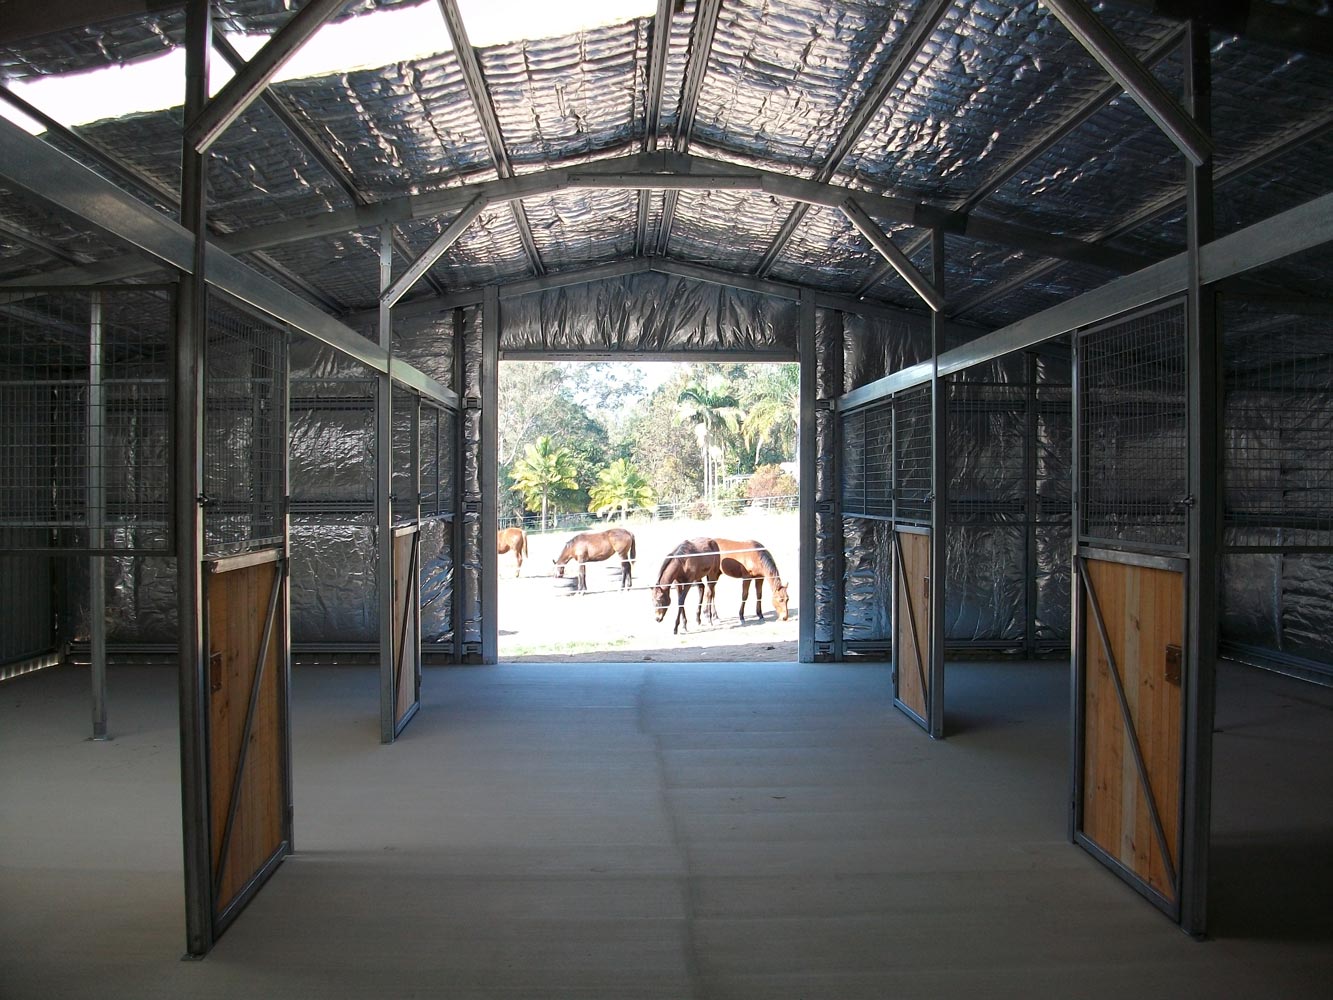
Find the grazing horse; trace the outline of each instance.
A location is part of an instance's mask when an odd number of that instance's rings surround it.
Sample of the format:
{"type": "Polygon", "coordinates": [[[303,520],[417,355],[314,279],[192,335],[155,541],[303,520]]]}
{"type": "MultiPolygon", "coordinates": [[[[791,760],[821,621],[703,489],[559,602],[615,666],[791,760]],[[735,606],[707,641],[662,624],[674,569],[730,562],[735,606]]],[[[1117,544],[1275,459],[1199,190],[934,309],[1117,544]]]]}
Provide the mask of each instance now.
{"type": "Polygon", "coordinates": [[[755,540],[734,540],[715,538],[721,557],[721,570],[726,576],[741,579],[742,598],[739,615],[741,622],[745,620],[744,611],[752,580],[754,584],[756,615],[763,621],[762,596],[764,583],[768,582],[772,599],[779,619],[784,621],[788,620],[788,592],[780,577],[775,561],[762,543],[755,540]]]}
{"type": "Polygon", "coordinates": [[[516,563],[515,578],[519,577],[521,573],[521,568],[528,549],[526,535],[522,527],[510,527],[497,531],[497,554],[501,555],[512,551],[515,555],[516,563]]]}
{"type": "Polygon", "coordinates": [[[608,560],[614,553],[622,559],[621,588],[626,589],[632,586],[632,563],[636,558],[635,536],[624,528],[612,528],[604,531],[580,533],[571,538],[554,561],[557,577],[563,577],[566,563],[572,561],[577,564],[578,572],[576,591],[586,591],[586,563],[608,560]]]}
{"type": "Polygon", "coordinates": [[[656,584],[653,588],[653,600],[657,622],[662,621],[670,604],[671,587],[676,587],[678,608],[673,634],[677,634],[682,623],[688,628],[684,604],[687,593],[696,582],[700,590],[700,603],[695,622],[701,625],[703,612],[706,604],[711,622],[716,618],[714,603],[716,581],[721,577],[719,550],[716,542],[709,538],[697,538],[681,542],[664,560],[656,584]]]}

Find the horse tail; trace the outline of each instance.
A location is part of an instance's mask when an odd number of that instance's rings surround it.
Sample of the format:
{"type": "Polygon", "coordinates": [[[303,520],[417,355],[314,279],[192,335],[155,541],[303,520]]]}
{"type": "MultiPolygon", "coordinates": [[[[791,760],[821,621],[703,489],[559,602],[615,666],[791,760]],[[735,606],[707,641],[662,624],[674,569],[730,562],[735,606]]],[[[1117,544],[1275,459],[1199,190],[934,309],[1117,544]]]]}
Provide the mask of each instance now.
{"type": "Polygon", "coordinates": [[[636,548],[636,541],[634,536],[631,532],[630,539],[630,543],[628,553],[628,558],[632,561],[637,561],[636,548]]]}
{"type": "Polygon", "coordinates": [[[520,529],[518,545],[518,553],[521,558],[527,558],[528,554],[528,542],[526,532],[520,529]]]}

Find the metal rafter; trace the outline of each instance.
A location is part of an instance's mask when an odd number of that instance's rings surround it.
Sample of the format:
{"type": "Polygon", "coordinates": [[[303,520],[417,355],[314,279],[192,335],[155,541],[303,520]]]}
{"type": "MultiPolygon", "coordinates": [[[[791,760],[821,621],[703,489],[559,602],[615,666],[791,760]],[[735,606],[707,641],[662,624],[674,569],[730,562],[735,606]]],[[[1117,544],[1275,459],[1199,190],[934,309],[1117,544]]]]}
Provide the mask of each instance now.
{"type": "MultiPolygon", "coordinates": [[[[438,0],[470,100],[481,126],[488,149],[501,179],[513,178],[514,174],[504,141],[502,132],[476,52],[470,43],[462,17],[455,0],[438,0]]],[[[539,256],[525,211],[520,201],[516,200],[510,204],[530,266],[539,275],[545,273],[545,268],[539,256]]]]}
{"type": "Polygon", "coordinates": [[[908,284],[933,312],[943,312],[945,305],[944,298],[934,284],[917,269],[906,256],[860,207],[853,198],[848,198],[840,208],[843,214],[862,235],[908,284]]]}
{"type": "MultiPolygon", "coordinates": [[[[1013,157],[1001,165],[969,195],[953,207],[955,211],[970,212],[1025,169],[1123,93],[1118,83],[1111,83],[1074,109],[1062,119],[1043,132],[1013,157]]],[[[1145,66],[1154,66],[1178,47],[1184,34],[1184,27],[1174,30],[1143,56],[1145,66]]],[[[854,293],[858,297],[866,295],[881,281],[894,271],[886,262],[854,293]]],[[[930,233],[924,233],[910,241],[902,250],[910,259],[930,241],[930,233]]]]}
{"type": "MultiPolygon", "coordinates": [[[[284,102],[269,88],[260,93],[260,100],[275,116],[298,145],[315,160],[354,203],[360,205],[370,205],[372,201],[359,187],[350,172],[292,112],[284,102]]],[[[222,34],[213,34],[213,47],[236,72],[246,63],[222,34]]],[[[411,262],[415,253],[404,238],[395,230],[393,234],[393,245],[405,261],[411,262]]],[[[444,294],[444,287],[428,272],[424,277],[437,294],[444,294]]]]}
{"type": "Polygon", "coordinates": [[[1206,161],[1213,151],[1212,139],[1201,129],[1180,103],[1094,13],[1082,0],[1041,0],[1042,5],[1048,8],[1078,42],[1126,92],[1184,155],[1196,166],[1206,161]]]}
{"type": "MultiPolygon", "coordinates": [[[[1333,130],[1333,110],[1328,110],[1293,133],[1289,133],[1214,171],[1214,186],[1219,187],[1333,130]]],[[[1185,192],[1181,190],[1168,193],[1150,202],[1116,225],[1102,230],[1091,237],[1093,243],[1102,244],[1127,234],[1145,224],[1184,207],[1186,198],[1185,192]]],[[[1047,260],[1036,264],[1011,278],[990,287],[957,304],[953,315],[961,316],[1032,282],[1060,266],[1063,261],[1047,260]]]]}
{"type": "MultiPolygon", "coordinates": [[[[656,151],[664,84],[666,59],[669,50],[671,18],[674,4],[672,0],[658,0],[647,57],[646,84],[644,152],[649,153],[656,151]]],[[[648,234],[650,194],[642,190],[638,196],[635,253],[636,258],[642,256],[646,249],[648,234]]]]}
{"type": "MultiPolygon", "coordinates": [[[[697,0],[690,50],[687,59],[673,142],[673,149],[679,153],[687,153],[697,109],[697,103],[707,69],[720,8],[721,0],[697,0]]],[[[666,255],[678,197],[677,191],[668,191],[664,199],[663,213],[660,221],[657,242],[657,254],[666,255]]]]}
{"type": "Polygon", "coordinates": [[[222,134],[263,92],[274,75],[324,25],[347,5],[348,0],[309,0],[306,4],[257,52],[207,104],[194,120],[186,124],[185,137],[187,145],[199,152],[205,152],[222,134]]]}
{"type": "MultiPolygon", "coordinates": [[[[214,241],[221,250],[235,254],[392,223],[457,214],[474,199],[481,197],[489,205],[557,192],[568,187],[720,187],[756,190],[775,197],[838,209],[852,193],[848,188],[693,156],[662,151],[652,154],[635,154],[571,168],[563,168],[388,200],[374,205],[321,213],[317,216],[259,227],[214,241]]],[[[1038,255],[1087,263],[1121,272],[1136,270],[1151,262],[1142,255],[922,204],[903,199],[854,192],[861,207],[878,218],[910,226],[936,229],[1038,255]]],[[[84,268],[67,268],[44,275],[45,281],[64,284],[119,280],[144,271],[141,261],[116,257],[84,268]]]]}
{"type": "MultiPolygon", "coordinates": [[[[844,126],[814,179],[821,183],[828,183],[836,173],[842,162],[860,140],[906,72],[916,60],[938,25],[953,5],[953,0],[930,0],[913,18],[894,56],[881,70],[873,84],[844,126]]],[[[809,205],[798,205],[791,212],[756,268],[755,273],[761,276],[767,275],[810,210],[809,205]]]]}

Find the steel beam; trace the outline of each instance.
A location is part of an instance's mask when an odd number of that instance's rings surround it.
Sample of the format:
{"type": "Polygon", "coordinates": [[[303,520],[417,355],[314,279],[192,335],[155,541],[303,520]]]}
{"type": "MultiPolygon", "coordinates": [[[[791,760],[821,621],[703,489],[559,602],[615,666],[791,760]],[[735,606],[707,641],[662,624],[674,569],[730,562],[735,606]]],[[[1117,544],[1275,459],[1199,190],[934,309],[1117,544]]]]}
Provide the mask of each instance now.
{"type": "MultiPolygon", "coordinates": [[[[459,63],[465,87],[483,132],[490,153],[501,180],[513,177],[512,165],[508,155],[502,132],[477,55],[469,40],[464,22],[455,0],[438,0],[439,5],[459,63]]],[[[538,253],[524,209],[520,200],[512,200],[510,204],[530,266],[538,276],[546,272],[538,253]]]]}
{"type": "Polygon", "coordinates": [[[285,63],[325,24],[347,5],[348,0],[309,0],[232,78],[186,126],[186,144],[201,153],[206,152],[231,124],[250,107],[285,63]]]}
{"type": "MultiPolygon", "coordinates": [[[[1184,252],[982,336],[941,356],[940,374],[949,374],[1038,345],[1068,332],[1186,291],[1189,286],[1188,257],[1184,252]]],[[[1333,192],[1201,246],[1198,255],[1202,284],[1213,284],[1333,241],[1333,192]]],[[[910,387],[930,381],[930,363],[907,367],[843,395],[838,402],[841,409],[855,408],[910,387]]]]}
{"type": "MultiPolygon", "coordinates": [[[[106,415],[103,379],[103,328],[102,293],[95,290],[90,295],[89,341],[89,377],[87,401],[87,499],[89,547],[99,551],[105,544],[106,494],[104,471],[108,458],[105,441],[106,415]]],[[[107,740],[107,644],[105,558],[99,553],[89,558],[90,672],[92,691],[92,740],[99,741],[107,740]]]]}
{"type": "Polygon", "coordinates": [[[1260,0],[1232,0],[1222,3],[1211,0],[1114,0],[1114,6],[1146,11],[1156,16],[1186,20],[1194,19],[1221,32],[1236,35],[1287,51],[1303,52],[1327,57],[1333,55],[1333,22],[1328,17],[1302,12],[1293,7],[1260,0]]]}
{"type": "MultiPolygon", "coordinates": [[[[944,299],[935,286],[921,274],[902,251],[881,231],[879,227],[851,197],[839,207],[843,214],[893,268],[933,312],[938,313],[944,310],[944,299]]],[[[943,236],[937,235],[935,243],[942,243],[943,236]]]]}
{"type": "MultiPolygon", "coordinates": [[[[893,57],[881,71],[839,134],[814,179],[821,183],[829,183],[843,161],[860,140],[890,95],[917,57],[953,4],[952,0],[929,0],[914,16],[902,38],[893,57]]],[[[808,213],[810,206],[802,204],[794,208],[761,259],[755,274],[766,276],[808,213]]]]}
{"type": "MultiPolygon", "coordinates": [[[[395,611],[392,481],[393,477],[393,382],[386,371],[376,375],[375,434],[375,480],[374,487],[376,554],[376,583],[380,680],[380,741],[384,744],[394,743],[396,701],[394,644],[393,639],[395,611]]],[[[378,342],[381,349],[390,355],[393,347],[392,308],[389,293],[392,280],[392,231],[385,225],[381,228],[379,251],[379,285],[381,293],[377,319],[378,342]]]]}
{"type": "Polygon", "coordinates": [[[801,663],[815,662],[816,589],[817,481],[817,351],[815,331],[815,305],[812,299],[803,296],[798,306],[798,339],[800,359],[799,388],[798,454],[799,472],[799,557],[800,571],[798,631],[798,658],[801,663]]]}
{"type": "MultiPolygon", "coordinates": [[[[197,265],[193,241],[187,229],[129,195],[104,178],[6,120],[0,118],[0,175],[29,194],[71,213],[114,238],[138,248],[155,259],[155,267],[168,266],[192,275],[197,265]]],[[[389,371],[389,355],[348,327],[214,245],[207,244],[204,265],[207,282],[380,372],[389,371]]],[[[442,405],[457,407],[456,394],[423,375],[416,385],[442,405]]],[[[37,279],[29,275],[22,283],[31,284],[37,279]]]]}
{"type": "Polygon", "coordinates": [[[498,557],[496,545],[498,494],[498,379],[500,312],[498,289],[494,285],[486,287],[482,310],[482,346],[480,372],[481,414],[478,469],[480,497],[480,599],[481,661],[491,665],[498,660],[498,557]]]}
{"type": "Polygon", "coordinates": [[[450,223],[436,240],[411,264],[400,278],[381,291],[381,302],[385,305],[394,306],[459,238],[484,209],[484,202],[478,198],[471,203],[450,223]]]}
{"type": "MultiPolygon", "coordinates": [[[[690,50],[687,57],[673,143],[674,150],[679,153],[687,152],[697,109],[698,99],[706,72],[722,0],[697,0],[690,50]]],[[[656,254],[666,256],[678,198],[677,191],[667,190],[656,243],[656,254]]]]}
{"type": "Polygon", "coordinates": [[[1118,82],[1135,102],[1192,163],[1200,165],[1211,156],[1214,143],[1148,69],[1120,41],[1100,20],[1082,0],[1040,0],[1095,60],[1118,82]]]}
{"type": "MultiPolygon", "coordinates": [[[[670,45],[671,20],[674,8],[674,0],[658,0],[650,39],[646,73],[647,85],[645,108],[645,130],[643,152],[653,152],[657,148],[664,84],[666,60],[670,45]]],[[[647,245],[650,195],[642,190],[638,197],[635,256],[640,257],[645,253],[647,245]]]]}

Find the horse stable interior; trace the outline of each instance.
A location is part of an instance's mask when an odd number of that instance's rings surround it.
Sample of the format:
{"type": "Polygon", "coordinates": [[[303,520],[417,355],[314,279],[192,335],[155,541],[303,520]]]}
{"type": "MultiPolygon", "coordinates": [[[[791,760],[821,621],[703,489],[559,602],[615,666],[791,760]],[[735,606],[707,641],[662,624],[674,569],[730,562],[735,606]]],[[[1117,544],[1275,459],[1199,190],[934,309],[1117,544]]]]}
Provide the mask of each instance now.
{"type": "Polygon", "coordinates": [[[499,997],[1324,996],[1333,977],[1333,727],[1333,14],[1318,2],[645,0],[519,8],[464,0],[108,0],[0,5],[0,844],[0,995],[33,996],[499,997]],[[799,663],[497,664],[496,371],[504,358],[800,361],[799,663]],[[84,109],[150,65],[167,81],[104,113],[84,109]]]}

